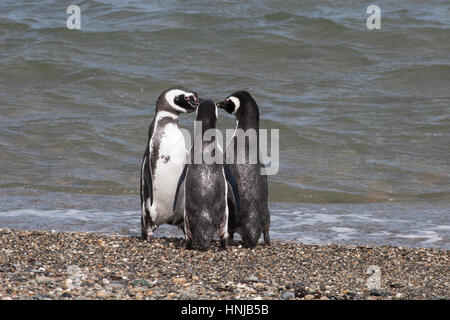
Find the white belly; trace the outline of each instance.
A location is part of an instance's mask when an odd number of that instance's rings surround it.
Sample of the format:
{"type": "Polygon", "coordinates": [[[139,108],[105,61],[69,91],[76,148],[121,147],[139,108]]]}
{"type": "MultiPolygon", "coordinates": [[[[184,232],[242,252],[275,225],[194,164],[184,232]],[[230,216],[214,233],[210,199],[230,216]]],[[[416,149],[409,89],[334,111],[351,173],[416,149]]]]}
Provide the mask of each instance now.
{"type": "MultiPolygon", "coordinates": [[[[177,126],[173,124],[167,124],[164,128],[164,132],[161,138],[158,157],[156,164],[155,172],[152,172],[153,194],[153,203],[150,209],[150,214],[155,224],[160,225],[182,216],[181,210],[177,210],[178,214],[174,214],[173,209],[173,203],[179,178],[183,170],[186,159],[185,141],[181,132],[177,126]]],[[[184,194],[181,188],[179,198],[183,198],[184,194]]]]}

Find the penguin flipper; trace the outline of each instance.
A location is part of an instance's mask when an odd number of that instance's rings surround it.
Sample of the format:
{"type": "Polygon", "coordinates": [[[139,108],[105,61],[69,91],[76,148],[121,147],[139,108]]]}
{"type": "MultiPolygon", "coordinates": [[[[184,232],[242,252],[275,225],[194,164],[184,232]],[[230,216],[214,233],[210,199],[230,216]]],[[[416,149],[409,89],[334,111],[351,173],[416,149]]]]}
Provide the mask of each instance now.
{"type": "Polygon", "coordinates": [[[240,211],[240,200],[238,188],[236,179],[235,178],[228,165],[229,164],[224,164],[224,171],[226,179],[230,185],[233,192],[233,194],[237,210],[238,211],[240,211]]]}
{"type": "MultiPolygon", "coordinates": [[[[148,187],[148,191],[150,200],[150,207],[153,203],[153,188],[152,181],[151,160],[151,154],[150,150],[151,144],[151,140],[154,133],[155,125],[155,121],[152,121],[152,122],[149,128],[148,135],[148,140],[146,149],[145,154],[145,160],[146,162],[144,166],[144,176],[143,174],[146,183],[148,187]]],[[[147,209],[150,210],[150,208],[147,209]]]]}
{"type": "Polygon", "coordinates": [[[149,156],[147,151],[146,153],[143,160],[141,178],[141,201],[146,202],[149,198],[150,200],[150,206],[153,202],[153,197],[152,180],[151,171],[149,163],[149,156]]]}
{"type": "Polygon", "coordinates": [[[177,200],[181,186],[185,178],[188,166],[186,163],[181,174],[178,182],[176,191],[173,206],[173,211],[175,212],[177,201],[177,200]]]}

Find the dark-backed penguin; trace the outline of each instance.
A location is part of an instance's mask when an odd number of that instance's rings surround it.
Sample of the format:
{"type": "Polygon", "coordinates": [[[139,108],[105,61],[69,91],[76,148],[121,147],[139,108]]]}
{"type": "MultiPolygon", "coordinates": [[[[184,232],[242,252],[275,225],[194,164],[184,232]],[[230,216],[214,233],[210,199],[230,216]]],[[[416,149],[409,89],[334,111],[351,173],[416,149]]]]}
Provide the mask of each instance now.
{"type": "MultiPolygon", "coordinates": [[[[212,240],[216,236],[220,238],[222,248],[226,248],[228,236],[228,196],[232,197],[233,201],[239,206],[239,197],[236,182],[229,168],[224,162],[223,150],[212,133],[210,141],[203,141],[206,130],[215,130],[218,111],[214,102],[210,100],[205,100],[198,106],[196,121],[194,127],[194,145],[191,150],[191,159],[190,164],[186,164],[185,169],[180,177],[177,194],[184,180],[185,196],[184,227],[186,240],[186,249],[191,249],[194,243],[201,250],[208,249],[212,240]],[[194,152],[199,152],[201,157],[195,157],[194,152]],[[207,156],[215,160],[204,161],[207,156]]],[[[174,199],[174,207],[177,202],[177,195],[174,199]]]]}
{"type": "Polygon", "coordinates": [[[270,228],[270,215],[268,205],[268,192],[267,175],[261,175],[261,170],[265,165],[260,161],[259,146],[259,110],[255,101],[249,93],[245,91],[239,91],[227,97],[224,101],[217,103],[218,107],[225,110],[236,117],[236,129],[234,134],[228,143],[226,153],[233,152],[234,156],[229,166],[237,182],[240,199],[240,210],[236,209],[231,198],[229,198],[230,207],[229,220],[229,237],[231,241],[235,232],[240,234],[245,247],[252,248],[256,246],[261,235],[263,232],[265,245],[270,245],[269,226],[270,228]],[[257,148],[256,153],[256,158],[254,162],[250,161],[250,145],[249,139],[245,138],[245,157],[242,162],[237,162],[238,150],[236,133],[239,128],[245,132],[250,129],[256,130],[256,143],[251,145],[252,148],[257,148]]]}
{"type": "Polygon", "coordinates": [[[163,91],[157,100],[155,116],[150,126],[148,134],[148,140],[142,163],[140,184],[141,204],[142,215],[141,220],[141,234],[143,239],[149,241],[153,238],[155,229],[162,224],[166,223],[183,227],[183,209],[181,205],[178,211],[173,210],[173,203],[178,181],[186,162],[187,152],[184,137],[178,126],[178,118],[181,113],[189,113],[195,111],[200,102],[197,93],[182,87],[176,87],[163,91]]]}

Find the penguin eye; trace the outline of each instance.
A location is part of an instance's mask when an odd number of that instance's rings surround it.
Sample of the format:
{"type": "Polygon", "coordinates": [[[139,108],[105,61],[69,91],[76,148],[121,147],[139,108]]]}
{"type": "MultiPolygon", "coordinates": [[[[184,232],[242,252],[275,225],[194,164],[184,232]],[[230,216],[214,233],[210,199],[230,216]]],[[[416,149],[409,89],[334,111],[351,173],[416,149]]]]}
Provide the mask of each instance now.
{"type": "Polygon", "coordinates": [[[189,100],[189,96],[184,96],[185,100],[189,100]]]}

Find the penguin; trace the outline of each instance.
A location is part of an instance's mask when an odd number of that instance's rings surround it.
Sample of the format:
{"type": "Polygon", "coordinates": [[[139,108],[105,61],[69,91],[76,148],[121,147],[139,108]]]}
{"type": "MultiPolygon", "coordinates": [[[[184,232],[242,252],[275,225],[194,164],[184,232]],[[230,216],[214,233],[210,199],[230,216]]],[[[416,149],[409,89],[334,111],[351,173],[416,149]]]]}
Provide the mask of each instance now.
{"type": "Polygon", "coordinates": [[[240,210],[237,209],[229,197],[229,238],[232,242],[235,231],[240,234],[243,242],[244,247],[253,248],[257,245],[262,232],[264,236],[264,241],[265,245],[270,245],[270,237],[269,233],[270,223],[270,214],[268,206],[268,189],[267,176],[259,174],[264,166],[260,159],[259,150],[259,110],[257,104],[251,95],[245,91],[240,91],[234,93],[221,102],[217,103],[218,107],[225,110],[236,117],[236,129],[226,148],[226,152],[230,152],[233,147],[234,157],[229,166],[237,182],[240,198],[240,210]],[[256,154],[256,161],[252,164],[249,160],[249,143],[245,138],[245,158],[242,163],[237,161],[237,140],[236,133],[237,129],[241,129],[245,132],[250,129],[256,130],[256,143],[254,147],[258,148],[256,154]]]}
{"type": "Polygon", "coordinates": [[[142,213],[141,220],[141,235],[143,240],[151,241],[158,226],[166,223],[183,228],[183,210],[173,210],[172,201],[176,191],[178,180],[186,162],[187,152],[184,137],[178,126],[178,118],[181,113],[190,113],[196,110],[200,101],[196,92],[182,87],[174,87],[162,92],[157,100],[155,115],[148,132],[148,139],[141,166],[140,186],[141,206],[142,213]]]}
{"type": "Polygon", "coordinates": [[[211,100],[206,100],[201,102],[197,110],[196,121],[194,127],[194,145],[191,150],[191,163],[186,165],[179,180],[173,207],[175,208],[179,191],[184,180],[185,196],[184,221],[184,229],[186,241],[186,249],[192,249],[193,243],[202,250],[207,250],[214,237],[220,237],[222,249],[227,248],[228,230],[228,197],[231,197],[239,208],[239,194],[236,182],[228,166],[223,163],[223,151],[214,135],[209,141],[202,141],[206,130],[215,130],[218,113],[217,105],[211,100]],[[212,155],[215,161],[205,161],[205,154],[212,155]],[[201,159],[195,159],[194,152],[198,152],[202,155],[201,159]]]}

